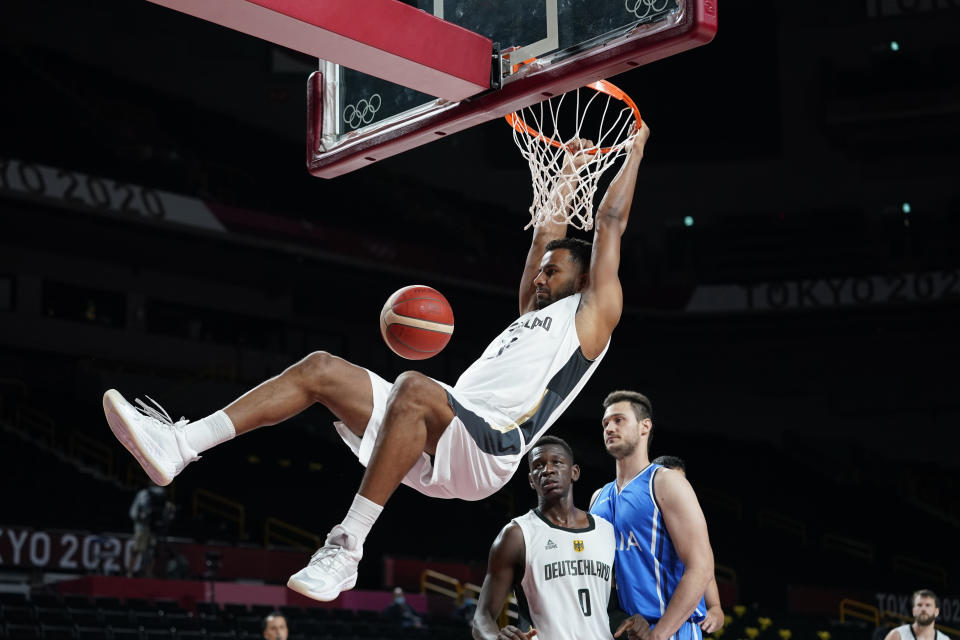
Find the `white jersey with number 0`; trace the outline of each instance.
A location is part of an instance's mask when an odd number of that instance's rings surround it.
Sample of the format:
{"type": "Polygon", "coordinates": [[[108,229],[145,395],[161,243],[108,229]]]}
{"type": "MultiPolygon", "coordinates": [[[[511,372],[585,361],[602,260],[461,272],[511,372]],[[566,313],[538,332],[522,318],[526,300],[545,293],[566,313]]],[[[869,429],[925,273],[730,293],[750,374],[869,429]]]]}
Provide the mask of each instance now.
{"type": "Polygon", "coordinates": [[[600,517],[589,515],[589,527],[582,529],[569,529],[552,524],[537,509],[513,520],[522,530],[526,549],[525,572],[516,594],[522,619],[528,618],[538,631],[537,640],[611,640],[607,610],[611,591],[612,569],[615,550],[615,537],[612,525],[600,517]]]}

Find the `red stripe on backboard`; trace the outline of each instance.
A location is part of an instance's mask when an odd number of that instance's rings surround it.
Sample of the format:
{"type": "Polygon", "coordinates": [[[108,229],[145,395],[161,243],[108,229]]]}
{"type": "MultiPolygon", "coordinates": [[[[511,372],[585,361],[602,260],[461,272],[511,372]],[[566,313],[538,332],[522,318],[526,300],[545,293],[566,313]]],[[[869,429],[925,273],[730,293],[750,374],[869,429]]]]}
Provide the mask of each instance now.
{"type": "Polygon", "coordinates": [[[489,39],[396,0],[291,0],[150,0],[150,1],[310,55],[442,98],[459,101],[489,88],[493,45],[489,39]]]}

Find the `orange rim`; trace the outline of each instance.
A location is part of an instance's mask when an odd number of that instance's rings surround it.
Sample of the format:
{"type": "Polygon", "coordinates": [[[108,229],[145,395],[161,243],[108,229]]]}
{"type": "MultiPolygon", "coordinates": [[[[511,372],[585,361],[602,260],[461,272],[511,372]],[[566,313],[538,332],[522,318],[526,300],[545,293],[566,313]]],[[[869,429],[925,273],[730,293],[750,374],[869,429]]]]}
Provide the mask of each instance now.
{"type": "MultiPolygon", "coordinates": [[[[642,120],[638,109],[632,99],[618,87],[605,80],[599,80],[586,86],[600,93],[606,94],[625,103],[631,109],[636,122],[635,127],[638,131],[642,125],[642,120]]],[[[565,148],[566,144],[560,141],[545,136],[539,131],[526,124],[516,112],[504,116],[508,123],[517,131],[540,139],[557,148],[565,148]]],[[[617,145],[600,148],[596,147],[584,151],[592,155],[598,153],[607,153],[616,149],[617,145]]]]}

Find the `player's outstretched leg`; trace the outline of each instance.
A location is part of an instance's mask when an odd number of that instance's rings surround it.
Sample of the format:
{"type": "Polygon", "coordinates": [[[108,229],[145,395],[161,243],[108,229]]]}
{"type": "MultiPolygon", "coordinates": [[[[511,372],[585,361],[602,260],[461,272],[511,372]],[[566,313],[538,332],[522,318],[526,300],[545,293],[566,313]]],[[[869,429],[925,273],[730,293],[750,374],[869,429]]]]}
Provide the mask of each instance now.
{"type": "Polygon", "coordinates": [[[398,377],[391,392],[383,421],[359,491],[345,519],[330,532],[323,547],[314,554],[308,566],[292,576],[287,583],[290,588],[316,600],[329,601],[356,584],[358,564],[362,556],[363,543],[386,502],[424,452],[434,454],[441,435],[455,417],[444,389],[433,380],[416,372],[407,372],[398,377]]]}
{"type": "Polygon", "coordinates": [[[182,418],[175,422],[156,402],[151,406],[137,398],[136,405],[129,403],[117,390],[108,390],[103,397],[104,412],[112,432],[138,461],[152,481],[161,486],[167,485],[191,462],[198,459],[198,454],[238,435],[262,426],[272,425],[296,415],[314,403],[322,403],[356,434],[361,437],[371,416],[373,401],[369,376],[366,370],[325,352],[315,352],[275,377],[256,387],[220,411],[194,423],[182,418]]]}

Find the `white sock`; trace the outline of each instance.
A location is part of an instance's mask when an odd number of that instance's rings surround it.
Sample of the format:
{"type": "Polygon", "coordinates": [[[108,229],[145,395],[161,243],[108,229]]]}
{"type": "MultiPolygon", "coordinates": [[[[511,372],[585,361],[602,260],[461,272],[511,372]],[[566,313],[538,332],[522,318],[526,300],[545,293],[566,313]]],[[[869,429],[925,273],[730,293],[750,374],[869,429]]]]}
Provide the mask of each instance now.
{"type": "Polygon", "coordinates": [[[225,412],[221,410],[201,420],[188,424],[184,431],[187,442],[196,452],[200,453],[235,437],[236,433],[233,423],[225,412]]]}
{"type": "Polygon", "coordinates": [[[373,525],[383,510],[383,506],[377,504],[362,496],[357,493],[348,512],[341,525],[348,533],[356,537],[360,546],[364,543],[373,525]]]}

